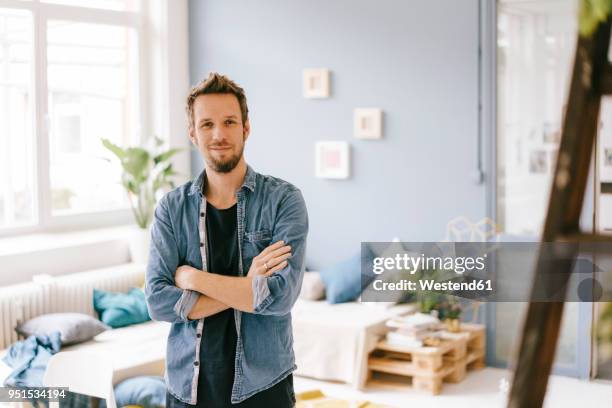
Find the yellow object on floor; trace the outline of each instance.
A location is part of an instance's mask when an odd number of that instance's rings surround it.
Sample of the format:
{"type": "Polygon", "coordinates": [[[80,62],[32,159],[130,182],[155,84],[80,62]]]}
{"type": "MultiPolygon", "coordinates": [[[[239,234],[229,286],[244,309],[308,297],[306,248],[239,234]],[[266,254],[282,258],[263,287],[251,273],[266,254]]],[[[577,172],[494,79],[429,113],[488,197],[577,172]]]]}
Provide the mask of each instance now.
{"type": "Polygon", "coordinates": [[[352,401],[329,397],[325,396],[320,390],[313,390],[300,393],[296,395],[296,408],[391,408],[391,407],[384,405],[372,403],[368,401],[352,401]]]}

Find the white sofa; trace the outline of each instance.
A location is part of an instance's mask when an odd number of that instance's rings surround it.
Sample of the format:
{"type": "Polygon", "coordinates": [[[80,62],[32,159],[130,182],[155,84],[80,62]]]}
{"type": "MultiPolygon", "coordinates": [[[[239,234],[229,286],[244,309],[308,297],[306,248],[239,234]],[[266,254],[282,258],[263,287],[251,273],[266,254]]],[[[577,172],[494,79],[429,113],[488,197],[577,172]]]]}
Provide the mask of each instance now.
{"type": "MultiPolygon", "coordinates": [[[[39,276],[35,281],[24,284],[0,287],[0,350],[0,359],[6,352],[6,348],[18,339],[14,329],[17,324],[47,313],[76,312],[96,316],[93,306],[93,288],[126,293],[131,287],[141,287],[144,281],[145,265],[139,264],[127,264],[55,277],[39,276]]],[[[141,375],[164,375],[166,345],[170,324],[162,322],[148,322],[140,324],[106,331],[86,342],[62,348],[61,352],[75,351],[105,356],[111,363],[114,384],[130,377],[141,375]]],[[[11,373],[12,369],[0,360],[0,384],[11,373]]]]}
{"type": "Polygon", "coordinates": [[[392,317],[406,314],[415,311],[414,305],[403,305],[369,304],[354,302],[330,304],[323,300],[317,301],[298,299],[292,311],[292,319],[297,370],[294,374],[323,380],[340,381],[360,389],[365,379],[368,355],[388,330],[385,325],[386,320],[392,317]]]}

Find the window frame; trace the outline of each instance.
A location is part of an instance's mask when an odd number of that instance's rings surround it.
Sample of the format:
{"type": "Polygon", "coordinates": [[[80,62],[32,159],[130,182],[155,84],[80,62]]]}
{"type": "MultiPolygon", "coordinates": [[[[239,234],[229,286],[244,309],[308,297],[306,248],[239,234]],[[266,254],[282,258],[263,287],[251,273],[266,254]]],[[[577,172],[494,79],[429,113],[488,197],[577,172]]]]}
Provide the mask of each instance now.
{"type": "Polygon", "coordinates": [[[12,236],[40,232],[51,232],[68,229],[73,230],[104,227],[115,225],[128,224],[133,221],[131,209],[127,207],[113,210],[81,212],[73,214],[52,215],[51,200],[51,181],[49,176],[50,162],[50,118],[48,112],[47,49],[47,21],[53,20],[76,21],[86,23],[109,25],[135,29],[138,43],[138,93],[138,110],[136,139],[140,144],[144,139],[143,135],[151,134],[151,129],[147,126],[150,108],[146,92],[150,74],[147,61],[147,37],[144,32],[146,15],[146,2],[141,1],[139,11],[121,11],[48,3],[44,3],[39,0],[0,0],[0,8],[24,10],[31,13],[33,25],[33,44],[32,67],[30,74],[32,80],[33,102],[32,108],[34,159],[34,215],[32,223],[19,226],[0,227],[0,237],[12,236]]]}

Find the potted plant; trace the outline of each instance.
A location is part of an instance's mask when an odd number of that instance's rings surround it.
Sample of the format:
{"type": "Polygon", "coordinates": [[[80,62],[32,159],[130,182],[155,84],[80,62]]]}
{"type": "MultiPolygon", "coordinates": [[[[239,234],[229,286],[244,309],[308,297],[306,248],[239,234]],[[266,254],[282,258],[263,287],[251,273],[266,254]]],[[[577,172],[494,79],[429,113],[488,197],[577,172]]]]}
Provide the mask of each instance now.
{"type": "Polygon", "coordinates": [[[156,203],[163,193],[163,189],[176,187],[171,178],[177,175],[170,160],[177,153],[183,149],[174,149],[162,150],[163,141],[156,137],[153,141],[153,146],[145,147],[134,147],[122,148],[114,144],[107,139],[102,139],[103,145],[117,157],[122,167],[121,183],[127,192],[131,208],[138,228],[130,241],[130,249],[133,262],[146,262],[148,254],[150,237],[149,228],[152,221],[156,203]]]}
{"type": "Polygon", "coordinates": [[[439,306],[440,315],[440,319],[445,322],[447,331],[455,333],[460,331],[460,318],[462,311],[461,305],[453,299],[450,296],[447,301],[443,303],[439,306]]]}
{"type": "MultiPolygon", "coordinates": [[[[416,299],[421,313],[436,315],[441,321],[443,319],[441,307],[443,304],[447,295],[444,291],[435,291],[418,290],[416,294],[416,299]]],[[[422,269],[413,275],[415,281],[421,279],[429,279],[435,282],[444,282],[452,278],[452,275],[447,271],[436,269],[422,269]]]]}

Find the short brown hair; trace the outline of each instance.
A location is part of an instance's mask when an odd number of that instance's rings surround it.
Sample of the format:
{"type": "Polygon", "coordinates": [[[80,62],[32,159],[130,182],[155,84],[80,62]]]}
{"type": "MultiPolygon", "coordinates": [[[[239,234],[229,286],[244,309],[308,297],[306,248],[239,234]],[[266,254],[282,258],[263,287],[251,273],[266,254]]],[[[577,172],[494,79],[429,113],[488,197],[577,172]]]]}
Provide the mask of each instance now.
{"type": "Polygon", "coordinates": [[[192,88],[187,98],[187,104],[186,108],[189,124],[190,127],[194,127],[193,106],[196,98],[201,95],[208,94],[231,94],[235,95],[239,103],[241,111],[243,126],[248,118],[248,110],[245,92],[244,89],[229,78],[216,72],[211,72],[206,79],[202,81],[192,88]]]}

